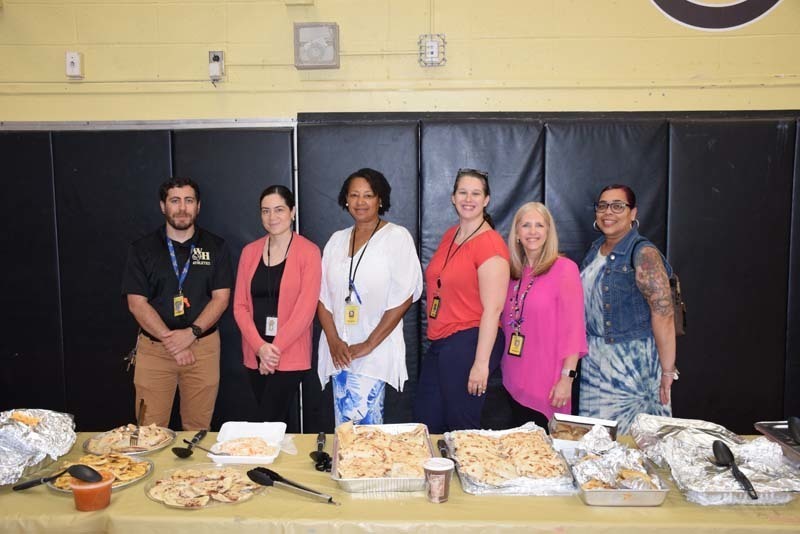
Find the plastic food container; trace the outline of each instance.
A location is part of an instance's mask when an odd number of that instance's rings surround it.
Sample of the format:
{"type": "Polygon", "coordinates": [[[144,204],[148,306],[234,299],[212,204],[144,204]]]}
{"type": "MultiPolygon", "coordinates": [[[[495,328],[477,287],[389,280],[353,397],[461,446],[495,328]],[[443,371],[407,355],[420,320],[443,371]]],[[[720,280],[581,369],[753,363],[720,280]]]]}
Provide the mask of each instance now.
{"type": "Polygon", "coordinates": [[[114,475],[107,471],[100,471],[103,478],[98,482],[87,482],[75,479],[70,482],[76,509],[80,511],[94,511],[106,508],[110,503],[112,483],[115,479],[114,475]]]}
{"type": "Polygon", "coordinates": [[[217,442],[211,447],[211,451],[217,452],[221,443],[230,440],[239,438],[252,437],[262,438],[270,445],[276,448],[276,452],[272,455],[266,456],[240,456],[208,454],[209,458],[217,464],[247,464],[262,465],[272,463],[280,453],[280,445],[285,435],[286,424],[282,422],[266,422],[262,423],[244,422],[228,422],[223,424],[217,437],[217,442]]]}

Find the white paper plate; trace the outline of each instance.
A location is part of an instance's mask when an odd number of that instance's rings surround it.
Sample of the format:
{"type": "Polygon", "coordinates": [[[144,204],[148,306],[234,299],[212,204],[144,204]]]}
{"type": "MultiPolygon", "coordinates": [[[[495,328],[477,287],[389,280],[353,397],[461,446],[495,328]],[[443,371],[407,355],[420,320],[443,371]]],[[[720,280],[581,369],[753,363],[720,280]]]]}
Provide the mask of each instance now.
{"type": "Polygon", "coordinates": [[[216,453],[221,443],[233,439],[247,437],[258,437],[263,439],[270,445],[276,447],[275,455],[268,456],[236,456],[208,454],[209,458],[217,464],[245,464],[262,465],[272,463],[280,453],[280,444],[284,437],[286,429],[286,424],[282,422],[266,422],[262,423],[242,422],[228,422],[223,424],[217,437],[217,443],[210,448],[216,453]]]}

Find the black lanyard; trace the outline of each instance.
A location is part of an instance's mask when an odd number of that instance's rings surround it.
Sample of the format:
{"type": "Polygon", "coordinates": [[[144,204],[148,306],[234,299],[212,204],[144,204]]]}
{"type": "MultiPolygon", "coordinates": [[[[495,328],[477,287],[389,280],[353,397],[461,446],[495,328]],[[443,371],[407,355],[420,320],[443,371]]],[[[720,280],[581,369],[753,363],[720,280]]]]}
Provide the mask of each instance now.
{"type": "MultiPolygon", "coordinates": [[[[268,296],[272,289],[270,282],[270,244],[271,236],[268,234],[267,247],[266,284],[266,288],[268,296]]],[[[287,246],[285,255],[283,261],[285,261],[288,256],[288,253],[293,240],[293,231],[290,235],[290,240],[287,246]]]]}
{"type": "Polygon", "coordinates": [[[521,302],[520,299],[520,289],[522,281],[522,277],[518,282],[516,288],[516,293],[513,301],[513,305],[509,311],[509,325],[518,335],[521,326],[524,321],[524,310],[526,298],[536,279],[533,269],[531,267],[531,279],[522,295],[521,302]]]}
{"type": "Polygon", "coordinates": [[[462,246],[474,236],[482,227],[486,220],[483,220],[479,226],[460,244],[458,246],[451,256],[450,252],[460,230],[460,226],[454,235],[448,248],[447,254],[443,265],[437,278],[437,289],[441,289],[441,276],[447,265],[450,259],[455,256],[462,246]]]}
{"type": "Polygon", "coordinates": [[[345,299],[346,303],[350,303],[352,294],[355,290],[357,301],[361,304],[361,300],[354,283],[356,274],[370,241],[377,231],[381,223],[381,219],[379,218],[377,223],[366,243],[365,243],[361,254],[353,270],[353,262],[355,250],[355,240],[356,226],[354,226],[351,236],[350,264],[349,268],[348,289],[348,295],[345,299]]]}

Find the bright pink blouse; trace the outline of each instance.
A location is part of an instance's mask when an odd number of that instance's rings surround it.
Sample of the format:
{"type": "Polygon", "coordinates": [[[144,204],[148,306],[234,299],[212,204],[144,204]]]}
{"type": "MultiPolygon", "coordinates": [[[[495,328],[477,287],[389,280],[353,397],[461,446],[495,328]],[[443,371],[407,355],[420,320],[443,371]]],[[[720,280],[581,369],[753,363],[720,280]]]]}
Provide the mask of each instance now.
{"type": "MultiPolygon", "coordinates": [[[[505,351],[501,362],[504,386],[517,402],[544,414],[549,420],[555,412],[548,397],[551,390],[561,377],[564,359],[568,356],[578,354],[580,358],[588,352],[585,328],[583,292],[578,268],[575,262],[560,256],[546,274],[537,276],[525,299],[520,332],[525,338],[521,357],[508,355],[508,348],[514,329],[509,325],[518,283],[520,299],[531,279],[530,267],[525,268],[520,281],[511,279],[501,320],[505,336],[505,351]]],[[[558,411],[567,414],[571,413],[571,402],[558,411]]]]}

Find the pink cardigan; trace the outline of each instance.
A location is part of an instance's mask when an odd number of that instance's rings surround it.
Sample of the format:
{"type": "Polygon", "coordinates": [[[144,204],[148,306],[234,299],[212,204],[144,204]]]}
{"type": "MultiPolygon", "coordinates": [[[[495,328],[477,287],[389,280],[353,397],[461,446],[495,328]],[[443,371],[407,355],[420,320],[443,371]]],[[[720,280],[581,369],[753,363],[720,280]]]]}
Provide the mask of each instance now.
{"type": "MultiPolygon", "coordinates": [[[[273,343],[282,351],[278,371],[293,371],[311,369],[312,326],[319,299],[321,278],[321,257],[319,248],[309,240],[295,233],[290,248],[281,282],[278,306],[278,332],[273,343]]],[[[243,359],[245,367],[255,370],[258,366],[256,352],[264,343],[254,322],[251,289],[251,282],[262,256],[267,236],[246,245],[242,252],[238,267],[234,296],[233,311],[235,320],[242,334],[243,359]]]]}

